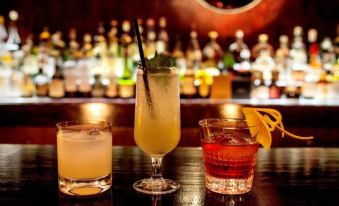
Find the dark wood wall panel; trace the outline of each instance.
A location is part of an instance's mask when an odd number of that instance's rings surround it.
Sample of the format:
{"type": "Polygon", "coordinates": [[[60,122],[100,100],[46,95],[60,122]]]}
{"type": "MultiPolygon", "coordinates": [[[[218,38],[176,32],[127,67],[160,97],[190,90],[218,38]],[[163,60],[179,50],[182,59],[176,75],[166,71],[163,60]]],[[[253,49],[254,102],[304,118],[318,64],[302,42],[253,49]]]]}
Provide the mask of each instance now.
{"type": "Polygon", "coordinates": [[[161,15],[167,17],[169,22],[169,29],[172,39],[172,45],[175,34],[180,34],[186,41],[188,38],[188,32],[192,23],[196,23],[200,36],[202,45],[207,41],[206,34],[209,30],[217,30],[221,35],[220,43],[228,45],[232,38],[234,31],[238,28],[244,29],[247,36],[247,42],[251,45],[255,44],[258,34],[264,32],[268,33],[271,37],[270,41],[277,47],[278,39],[280,34],[287,34],[291,37],[293,27],[297,25],[301,25],[306,29],[313,27],[318,29],[321,37],[326,36],[335,37],[336,26],[339,22],[339,1],[335,0],[263,0],[257,7],[242,14],[234,15],[218,14],[207,9],[202,6],[195,0],[101,0],[99,1],[87,0],[1,0],[0,14],[7,15],[9,10],[14,9],[19,11],[21,15],[20,22],[20,31],[24,37],[31,31],[35,33],[39,33],[44,25],[48,25],[52,31],[59,30],[67,32],[70,27],[77,27],[80,32],[94,32],[99,21],[104,21],[107,25],[110,20],[114,18],[120,20],[127,19],[131,19],[136,16],[146,19],[150,17],[159,18],[161,15]]]}
{"type": "MultiPolygon", "coordinates": [[[[56,100],[44,99],[40,103],[33,100],[29,103],[20,102],[7,104],[0,102],[0,143],[14,143],[55,144],[56,132],[56,123],[64,121],[101,120],[106,120],[112,122],[113,145],[135,145],[133,136],[134,120],[134,100],[127,100],[115,99],[111,100],[103,99],[64,99],[56,100]]],[[[282,139],[280,132],[274,132],[272,147],[299,146],[338,147],[339,128],[337,119],[339,115],[339,107],[337,104],[332,106],[328,105],[305,105],[286,103],[282,105],[253,103],[249,102],[241,102],[242,105],[258,107],[267,107],[276,109],[280,111],[283,117],[285,128],[293,133],[304,136],[314,135],[315,139],[310,141],[300,141],[286,137],[282,139]]],[[[198,121],[205,118],[225,117],[230,118],[238,118],[242,117],[241,106],[236,100],[231,101],[223,100],[218,101],[214,100],[181,100],[181,135],[180,146],[200,146],[200,133],[198,121]]]]}

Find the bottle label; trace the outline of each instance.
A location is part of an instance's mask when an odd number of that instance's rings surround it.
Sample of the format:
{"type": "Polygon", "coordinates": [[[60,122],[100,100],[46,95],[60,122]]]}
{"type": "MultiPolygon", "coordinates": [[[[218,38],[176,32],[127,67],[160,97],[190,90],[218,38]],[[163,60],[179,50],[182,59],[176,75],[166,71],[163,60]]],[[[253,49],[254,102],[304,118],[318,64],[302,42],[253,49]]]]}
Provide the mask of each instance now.
{"type": "Polygon", "coordinates": [[[182,87],[182,91],[181,93],[185,95],[194,95],[196,93],[196,89],[194,85],[194,77],[191,78],[189,77],[185,78],[184,78],[182,87]]]}
{"type": "Polygon", "coordinates": [[[280,92],[278,87],[274,86],[275,87],[271,87],[269,90],[269,95],[270,99],[276,99],[280,98],[280,92]]]}
{"type": "Polygon", "coordinates": [[[117,96],[117,86],[115,85],[110,84],[110,86],[109,84],[105,92],[105,96],[112,98],[113,98],[117,96]]]}
{"type": "Polygon", "coordinates": [[[47,96],[48,92],[48,86],[47,84],[44,84],[40,85],[36,85],[36,90],[37,96],[47,96]]]}
{"type": "Polygon", "coordinates": [[[53,79],[55,80],[52,80],[50,85],[49,92],[49,96],[52,97],[57,98],[64,97],[65,93],[64,88],[64,82],[62,80],[58,79],[53,79]]]}
{"type": "Polygon", "coordinates": [[[91,87],[89,83],[82,82],[79,86],[79,92],[86,93],[86,92],[90,92],[91,91],[91,87]]]}
{"type": "Polygon", "coordinates": [[[77,89],[76,80],[75,78],[66,78],[65,81],[65,91],[70,92],[76,92],[77,89]]]}
{"type": "Polygon", "coordinates": [[[200,84],[199,87],[199,93],[200,97],[208,97],[210,92],[210,86],[206,84],[202,83],[204,84],[200,84]]]}
{"type": "Polygon", "coordinates": [[[119,96],[122,98],[132,98],[134,95],[134,86],[130,85],[120,85],[119,88],[119,96]]]}

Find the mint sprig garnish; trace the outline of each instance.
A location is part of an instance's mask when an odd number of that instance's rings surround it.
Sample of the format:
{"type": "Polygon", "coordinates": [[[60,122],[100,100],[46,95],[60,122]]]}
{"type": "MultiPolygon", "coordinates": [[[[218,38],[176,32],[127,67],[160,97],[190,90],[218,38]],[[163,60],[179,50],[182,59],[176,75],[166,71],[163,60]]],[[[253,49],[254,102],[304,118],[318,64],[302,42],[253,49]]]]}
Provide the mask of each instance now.
{"type": "MultiPolygon", "coordinates": [[[[156,51],[154,57],[149,59],[145,58],[145,60],[146,68],[142,66],[142,62],[139,62],[139,69],[140,67],[144,71],[143,78],[145,86],[145,88],[146,96],[150,111],[151,114],[154,115],[152,111],[152,101],[150,89],[149,87],[148,74],[163,73],[170,73],[171,71],[175,66],[175,62],[174,58],[167,54],[163,53],[158,54],[156,51]]],[[[166,90],[169,84],[169,78],[160,76],[155,79],[157,82],[157,84],[162,84],[166,90]]]]}
{"type": "MultiPolygon", "coordinates": [[[[145,59],[147,68],[145,69],[151,69],[167,67],[175,67],[175,59],[169,55],[165,53],[160,53],[159,55],[156,51],[155,54],[153,58],[147,59],[147,58],[145,59]]],[[[139,65],[141,65],[140,63],[139,65]]]]}

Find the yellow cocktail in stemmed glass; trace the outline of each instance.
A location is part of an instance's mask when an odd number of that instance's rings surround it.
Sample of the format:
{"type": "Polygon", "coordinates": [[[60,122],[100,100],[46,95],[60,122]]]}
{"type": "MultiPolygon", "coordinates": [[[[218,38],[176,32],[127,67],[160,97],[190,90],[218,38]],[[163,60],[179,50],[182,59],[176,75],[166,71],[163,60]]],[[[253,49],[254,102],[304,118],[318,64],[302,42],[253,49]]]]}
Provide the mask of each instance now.
{"type": "Polygon", "coordinates": [[[173,150],[177,145],[180,139],[180,107],[179,84],[178,72],[174,65],[174,60],[169,56],[165,54],[157,54],[151,59],[145,59],[143,51],[139,27],[137,19],[133,19],[133,26],[136,34],[140,58],[140,63],[137,75],[136,91],[135,114],[135,126],[134,135],[135,141],[139,148],[151,156],[153,171],[150,178],[136,181],[133,185],[134,189],[142,193],[156,195],[160,195],[170,193],[179,189],[180,185],[175,181],[163,178],[161,172],[162,159],[164,155],[173,150]]]}
{"type": "Polygon", "coordinates": [[[176,67],[160,67],[156,68],[147,68],[147,74],[145,74],[143,70],[139,69],[137,74],[136,93],[135,122],[134,139],[139,148],[149,155],[151,156],[153,171],[151,178],[140,180],[134,183],[133,187],[140,192],[150,194],[163,194],[170,193],[176,190],[180,187],[178,183],[172,180],[164,179],[161,174],[161,164],[163,156],[173,150],[177,145],[180,139],[180,106],[178,73],[176,67]],[[147,75],[147,86],[145,85],[145,75],[147,75]]]}

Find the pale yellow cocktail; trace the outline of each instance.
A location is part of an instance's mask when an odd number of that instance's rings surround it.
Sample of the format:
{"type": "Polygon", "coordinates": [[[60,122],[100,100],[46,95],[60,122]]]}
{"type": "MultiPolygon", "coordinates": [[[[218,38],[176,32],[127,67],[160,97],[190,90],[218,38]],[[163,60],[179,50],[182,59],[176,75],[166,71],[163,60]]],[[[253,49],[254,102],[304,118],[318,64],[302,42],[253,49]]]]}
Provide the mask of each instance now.
{"type": "Polygon", "coordinates": [[[72,195],[90,195],[99,193],[110,188],[111,184],[112,162],[112,141],[111,128],[110,124],[103,122],[69,123],[64,123],[58,124],[57,143],[58,170],[59,178],[59,187],[62,192],[72,195]]]}
{"type": "Polygon", "coordinates": [[[174,149],[177,145],[180,139],[180,105],[178,76],[174,70],[166,69],[159,69],[159,71],[155,73],[150,72],[148,75],[148,81],[150,90],[150,94],[152,106],[150,107],[146,97],[145,87],[142,72],[139,72],[137,76],[136,102],[135,117],[135,125],[134,136],[136,144],[144,151],[152,156],[162,156],[174,149]]]}

